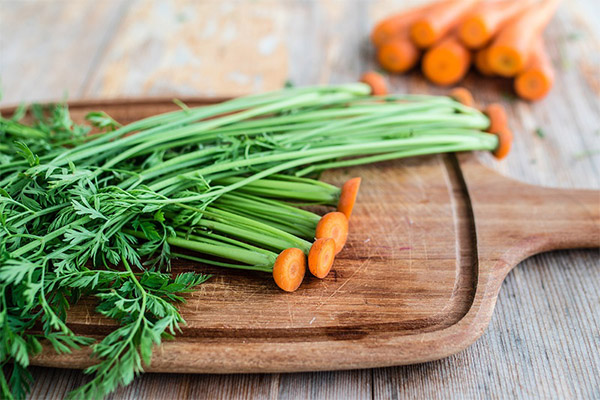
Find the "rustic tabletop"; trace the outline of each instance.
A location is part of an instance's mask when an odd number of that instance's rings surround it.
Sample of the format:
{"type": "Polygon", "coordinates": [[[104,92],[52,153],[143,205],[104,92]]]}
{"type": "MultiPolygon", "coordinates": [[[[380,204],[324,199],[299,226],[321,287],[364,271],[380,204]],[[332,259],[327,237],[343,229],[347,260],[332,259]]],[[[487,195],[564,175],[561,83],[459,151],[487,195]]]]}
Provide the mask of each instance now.
{"type": "MultiPolygon", "coordinates": [[[[237,95],[280,88],[287,80],[297,85],[354,81],[365,70],[374,67],[366,39],[370,29],[379,18],[417,2],[376,0],[332,1],[239,1],[59,0],[37,1],[0,0],[0,75],[3,97],[0,104],[96,97],[237,95]]],[[[489,329],[473,346],[451,358],[419,365],[368,370],[284,374],[218,375],[147,374],[114,394],[113,398],[415,398],[463,397],[470,398],[600,398],[600,267],[598,250],[549,252],[524,261],[507,276],[489,329]]],[[[501,101],[508,109],[516,138],[513,152],[502,163],[483,156],[485,163],[505,174],[530,183],[567,188],[600,188],[600,24],[600,3],[595,0],[564,1],[545,35],[558,76],[552,93],[544,100],[534,104],[515,100],[508,84],[501,80],[485,80],[472,73],[464,83],[480,102],[501,101]]],[[[60,398],[87,378],[78,370],[35,368],[31,398],[60,398]]],[[[394,91],[420,93],[446,93],[426,83],[417,72],[406,76],[389,78],[394,91]]]]}

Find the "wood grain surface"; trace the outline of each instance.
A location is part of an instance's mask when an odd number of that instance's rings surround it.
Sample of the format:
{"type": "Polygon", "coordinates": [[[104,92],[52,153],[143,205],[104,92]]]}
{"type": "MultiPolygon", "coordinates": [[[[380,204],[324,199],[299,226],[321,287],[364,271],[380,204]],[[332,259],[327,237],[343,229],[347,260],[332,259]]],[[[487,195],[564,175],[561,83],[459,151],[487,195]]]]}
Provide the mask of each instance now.
{"type": "MultiPolygon", "coordinates": [[[[105,1],[101,2],[71,1],[22,2],[1,0],[0,5],[0,70],[5,104],[21,101],[60,99],[67,89],[71,98],[84,97],[154,95],[228,95],[278,88],[286,78],[297,84],[351,81],[372,64],[365,38],[376,19],[407,6],[407,2],[396,1],[252,2],[193,2],[105,1]]],[[[313,398],[492,397],[496,398],[559,397],[600,398],[600,354],[600,304],[598,251],[549,252],[524,261],[506,277],[489,330],[476,344],[460,354],[441,361],[412,366],[346,372],[254,375],[178,375],[148,374],[115,394],[114,398],[176,398],[252,397],[313,398]]],[[[594,0],[564,2],[546,35],[558,75],[555,88],[548,98],[534,105],[512,99],[507,82],[470,76],[465,83],[481,102],[500,101],[509,107],[512,127],[516,134],[515,149],[505,162],[497,163],[490,159],[483,160],[497,170],[526,182],[568,188],[600,188],[600,74],[598,18],[600,5],[594,0]]],[[[86,378],[78,371],[36,368],[32,398],[59,398],[86,378]]],[[[414,92],[444,92],[425,83],[417,72],[405,77],[391,77],[394,90],[414,92]]]]}

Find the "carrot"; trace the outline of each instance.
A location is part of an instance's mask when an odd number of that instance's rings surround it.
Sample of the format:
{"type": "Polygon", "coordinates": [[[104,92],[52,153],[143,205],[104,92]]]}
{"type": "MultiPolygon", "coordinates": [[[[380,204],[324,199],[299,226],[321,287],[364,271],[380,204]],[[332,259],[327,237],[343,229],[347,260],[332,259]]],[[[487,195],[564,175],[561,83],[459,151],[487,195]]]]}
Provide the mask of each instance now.
{"type": "Polygon", "coordinates": [[[547,54],[542,38],[540,36],[536,41],[528,64],[524,71],[519,74],[514,81],[514,88],[516,92],[521,98],[529,100],[538,100],[546,96],[553,85],[554,79],[554,70],[551,62],[547,54]]]}
{"type": "Polygon", "coordinates": [[[462,42],[469,48],[474,49],[478,49],[485,45],[501,28],[513,18],[528,8],[534,2],[531,0],[515,0],[511,1],[490,1],[480,2],[464,19],[459,28],[459,36],[462,42]]]}
{"type": "Polygon", "coordinates": [[[512,131],[508,128],[507,116],[503,107],[497,103],[492,103],[485,108],[484,112],[490,120],[490,125],[487,131],[494,134],[498,137],[498,145],[496,149],[492,151],[493,155],[498,159],[503,159],[509,152],[512,146],[513,136],[512,131]]]}
{"type": "Polygon", "coordinates": [[[379,63],[383,68],[390,72],[397,73],[403,73],[413,68],[418,62],[421,52],[412,42],[406,33],[405,33],[391,39],[383,43],[377,50],[376,56],[379,63]]]}
{"type": "Polygon", "coordinates": [[[273,277],[277,286],[288,292],[293,292],[299,287],[304,277],[306,269],[306,259],[304,253],[299,248],[289,248],[282,251],[277,257],[273,267],[273,277]]]}
{"type": "Polygon", "coordinates": [[[444,39],[426,52],[422,64],[422,69],[424,76],[437,85],[451,85],[461,80],[468,71],[471,61],[471,56],[469,51],[460,42],[456,36],[452,35],[444,39]]]}
{"type": "Polygon", "coordinates": [[[477,0],[449,0],[438,4],[424,15],[413,23],[410,28],[410,36],[413,41],[418,47],[423,48],[430,47],[442,38],[456,26],[464,15],[470,10],[477,0]]]}
{"type": "Polygon", "coordinates": [[[409,27],[416,19],[420,18],[431,9],[437,5],[437,2],[432,4],[428,4],[401,12],[390,16],[377,23],[373,29],[371,35],[371,41],[375,47],[379,47],[385,42],[395,37],[408,31],[409,27]]]}
{"type": "Polygon", "coordinates": [[[490,125],[486,131],[495,134],[503,130],[508,129],[508,121],[507,116],[505,110],[503,106],[497,103],[493,103],[485,107],[484,112],[490,120],[490,125]]]}
{"type": "Polygon", "coordinates": [[[308,259],[308,264],[310,272],[316,277],[321,279],[327,276],[332,267],[335,256],[335,240],[331,238],[318,238],[313,244],[309,252],[308,259]]]}
{"type": "Polygon", "coordinates": [[[337,207],[337,211],[341,212],[346,216],[348,220],[350,219],[353,209],[358,193],[361,182],[361,177],[355,177],[345,182],[342,187],[340,197],[338,201],[337,207]]]}
{"type": "Polygon", "coordinates": [[[502,29],[492,43],[488,51],[488,62],[493,71],[500,75],[508,77],[514,76],[520,72],[525,68],[527,62],[536,38],[541,35],[541,33],[552,17],[557,7],[560,0],[547,0],[530,7],[522,14],[502,29]]]}
{"type": "Polygon", "coordinates": [[[513,137],[512,131],[507,128],[503,128],[505,129],[501,129],[494,133],[498,138],[498,145],[496,149],[491,153],[498,159],[502,159],[506,157],[510,151],[512,145],[513,137]]]}
{"type": "Polygon", "coordinates": [[[487,76],[494,76],[495,74],[491,68],[488,61],[488,53],[487,55],[488,49],[484,48],[476,52],[474,58],[474,63],[476,68],[482,75],[487,76]]]}
{"type": "Polygon", "coordinates": [[[458,87],[453,89],[452,89],[450,93],[450,97],[451,97],[462,104],[469,107],[475,107],[475,102],[471,92],[467,89],[463,87],[458,87]]]}
{"type": "Polygon", "coordinates": [[[346,242],[348,233],[348,220],[344,214],[340,212],[331,212],[324,215],[319,221],[316,228],[315,236],[317,239],[322,238],[332,238],[335,242],[335,254],[337,255],[343,248],[346,242]]]}
{"type": "Polygon", "coordinates": [[[361,76],[360,81],[369,85],[371,89],[371,95],[384,95],[388,93],[387,85],[383,76],[376,72],[372,71],[368,71],[361,76]]]}

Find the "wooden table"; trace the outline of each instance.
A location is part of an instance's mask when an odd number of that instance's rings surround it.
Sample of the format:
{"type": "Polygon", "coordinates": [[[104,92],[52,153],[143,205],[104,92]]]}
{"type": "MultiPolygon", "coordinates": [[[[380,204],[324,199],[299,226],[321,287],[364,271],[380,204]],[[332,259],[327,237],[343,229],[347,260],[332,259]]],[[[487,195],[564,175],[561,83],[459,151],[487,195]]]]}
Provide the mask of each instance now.
{"type": "MultiPolygon", "coordinates": [[[[0,104],[73,98],[155,95],[166,96],[236,95],[280,88],[288,80],[298,85],[355,81],[364,70],[374,67],[366,37],[377,19],[407,6],[408,1],[237,1],[147,1],[143,0],[61,1],[22,1],[0,0],[0,73],[4,97],[0,104]]],[[[507,277],[488,331],[471,348],[447,359],[420,365],[369,370],[291,374],[219,375],[148,374],[114,394],[113,398],[389,398],[438,397],[495,398],[600,398],[600,267],[598,250],[552,252],[526,260],[507,277]]],[[[600,188],[600,25],[600,4],[595,0],[565,1],[545,35],[558,74],[554,90],[545,100],[532,104],[513,99],[508,81],[483,79],[473,74],[464,82],[482,103],[498,101],[507,106],[516,138],[513,152],[503,163],[484,156],[485,162],[505,174],[532,183],[569,188],[600,188]]],[[[35,379],[31,398],[60,398],[87,378],[77,370],[32,368],[35,379]]],[[[446,93],[426,83],[417,72],[406,76],[389,78],[394,91],[420,93],[446,93]]]]}

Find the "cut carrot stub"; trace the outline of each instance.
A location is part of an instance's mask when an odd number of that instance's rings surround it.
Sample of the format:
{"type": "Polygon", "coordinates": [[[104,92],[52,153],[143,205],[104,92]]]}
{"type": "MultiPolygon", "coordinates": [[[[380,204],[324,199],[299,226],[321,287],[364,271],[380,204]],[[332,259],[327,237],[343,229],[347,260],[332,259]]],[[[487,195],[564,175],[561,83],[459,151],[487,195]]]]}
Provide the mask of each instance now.
{"type": "Polygon", "coordinates": [[[371,89],[371,95],[384,95],[388,93],[387,85],[383,76],[376,72],[372,71],[368,71],[361,76],[360,81],[369,85],[371,89]]]}
{"type": "Polygon", "coordinates": [[[376,56],[379,63],[385,70],[395,73],[403,73],[413,68],[417,63],[419,59],[421,51],[411,42],[407,35],[403,35],[391,39],[382,44],[378,49],[376,56]]]}
{"type": "Polygon", "coordinates": [[[460,23],[461,18],[467,13],[476,2],[476,0],[447,0],[438,4],[411,25],[410,30],[410,36],[413,42],[420,48],[426,48],[431,46],[440,40],[449,32],[460,23]]]}
{"type": "Polygon", "coordinates": [[[371,35],[371,41],[376,47],[380,46],[385,42],[401,34],[408,32],[409,27],[416,19],[421,17],[436,5],[436,3],[434,3],[411,9],[393,15],[378,22],[373,29],[371,35]]]}
{"type": "Polygon", "coordinates": [[[552,17],[558,5],[559,0],[545,0],[529,7],[526,11],[521,14],[500,30],[498,34],[490,46],[488,52],[488,61],[490,66],[494,72],[502,76],[509,77],[513,77],[525,68],[535,40],[541,33],[552,17]]]}
{"type": "Polygon", "coordinates": [[[361,177],[355,177],[345,182],[341,190],[340,197],[338,201],[337,207],[337,211],[343,213],[349,221],[356,201],[361,182],[361,177]]]}
{"type": "Polygon", "coordinates": [[[276,259],[273,269],[273,277],[278,287],[288,292],[292,292],[298,289],[304,277],[306,269],[306,258],[304,253],[299,248],[288,248],[281,252],[276,259]]]}
{"type": "Polygon", "coordinates": [[[331,212],[324,215],[317,224],[315,235],[316,239],[325,238],[332,238],[335,242],[335,254],[337,255],[343,248],[346,242],[348,233],[348,219],[342,212],[331,212]]]}
{"type": "Polygon", "coordinates": [[[511,129],[505,128],[493,133],[498,137],[498,145],[496,149],[492,153],[496,159],[502,159],[506,157],[510,151],[512,146],[513,136],[511,129]]]}
{"type": "Polygon", "coordinates": [[[533,3],[533,0],[519,0],[517,1],[484,1],[477,4],[473,10],[469,12],[462,22],[458,30],[461,41],[469,48],[474,49],[478,49],[484,46],[503,26],[533,3]]]}
{"type": "Polygon", "coordinates": [[[474,58],[474,64],[479,73],[485,76],[494,76],[495,74],[488,62],[488,56],[487,51],[489,49],[485,48],[476,52],[474,58]]]}
{"type": "Polygon", "coordinates": [[[505,110],[503,106],[497,103],[493,103],[485,107],[484,112],[489,119],[490,120],[490,124],[486,132],[494,133],[495,134],[499,132],[504,130],[508,130],[508,119],[505,110]]]}
{"type": "Polygon", "coordinates": [[[308,257],[308,264],[310,272],[316,277],[321,279],[327,276],[332,267],[335,257],[335,241],[331,238],[319,238],[312,244],[308,257]]]}
{"type": "Polygon", "coordinates": [[[422,69],[424,76],[433,83],[443,86],[455,84],[461,80],[468,71],[471,61],[471,54],[454,35],[444,39],[426,52],[422,64],[422,69]]]}
{"type": "Polygon", "coordinates": [[[453,89],[452,89],[450,93],[450,97],[451,97],[462,104],[469,107],[475,107],[475,102],[471,92],[467,89],[463,87],[458,87],[453,89]]]}
{"type": "Polygon", "coordinates": [[[530,101],[538,100],[546,96],[552,87],[554,82],[554,69],[545,49],[541,36],[536,41],[528,64],[524,71],[517,75],[514,81],[514,88],[519,97],[530,101]]]}

